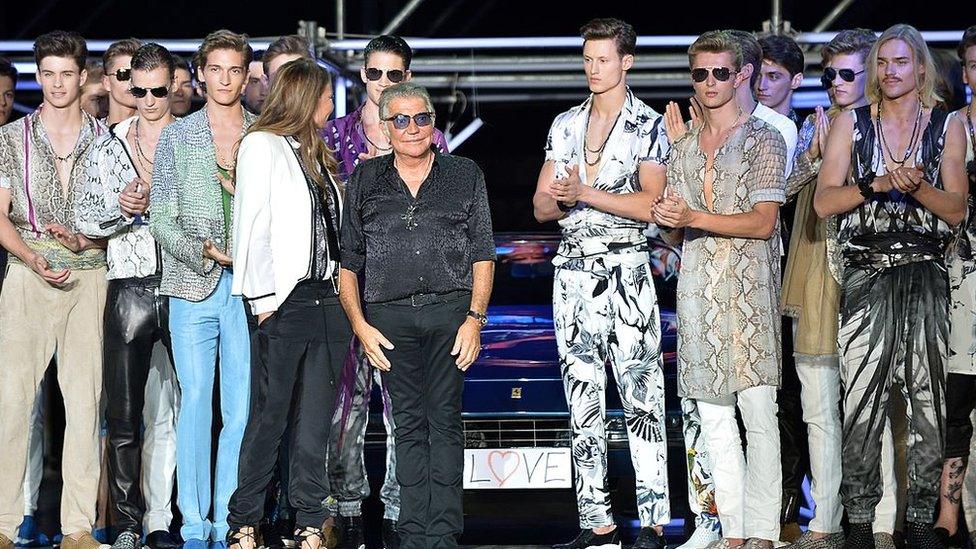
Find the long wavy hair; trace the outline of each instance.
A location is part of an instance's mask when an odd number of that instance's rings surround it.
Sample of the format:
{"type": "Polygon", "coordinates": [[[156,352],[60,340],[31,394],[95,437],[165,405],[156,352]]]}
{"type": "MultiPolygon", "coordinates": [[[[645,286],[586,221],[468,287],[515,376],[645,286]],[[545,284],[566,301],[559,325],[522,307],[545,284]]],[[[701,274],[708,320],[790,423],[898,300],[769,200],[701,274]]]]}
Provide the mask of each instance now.
{"type": "Polygon", "coordinates": [[[316,167],[321,163],[333,177],[337,172],[337,163],[333,155],[320,135],[320,128],[315,126],[314,115],[320,98],[331,86],[330,78],[326,70],[310,59],[297,59],[286,64],[276,73],[274,81],[263,106],[262,112],[246,133],[263,131],[282,136],[292,136],[300,143],[299,154],[303,163],[319,186],[324,188],[327,184],[325,179],[316,167]]]}
{"type": "Polygon", "coordinates": [[[897,24],[884,31],[872,47],[866,63],[867,74],[866,89],[866,95],[871,103],[881,102],[882,96],[877,66],[880,47],[890,40],[897,39],[901,40],[907,44],[913,53],[915,68],[916,88],[923,106],[931,108],[943,101],[936,89],[938,75],[932,55],[920,32],[912,26],[905,24],[897,24]]]}

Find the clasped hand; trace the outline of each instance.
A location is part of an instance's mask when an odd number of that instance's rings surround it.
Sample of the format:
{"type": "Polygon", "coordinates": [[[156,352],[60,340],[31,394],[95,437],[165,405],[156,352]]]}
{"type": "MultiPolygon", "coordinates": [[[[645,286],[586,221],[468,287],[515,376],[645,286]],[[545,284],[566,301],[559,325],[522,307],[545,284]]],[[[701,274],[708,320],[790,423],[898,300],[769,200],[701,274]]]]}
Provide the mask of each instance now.
{"type": "Polygon", "coordinates": [[[689,226],[694,220],[695,213],[688,205],[684,198],[678,194],[669,190],[653,201],[651,207],[655,222],[659,225],[674,228],[681,228],[689,226]]]}
{"type": "Polygon", "coordinates": [[[549,195],[557,201],[569,205],[573,205],[580,200],[585,191],[579,173],[579,166],[575,165],[567,168],[568,177],[555,179],[550,183],[548,191],[549,195]]]}

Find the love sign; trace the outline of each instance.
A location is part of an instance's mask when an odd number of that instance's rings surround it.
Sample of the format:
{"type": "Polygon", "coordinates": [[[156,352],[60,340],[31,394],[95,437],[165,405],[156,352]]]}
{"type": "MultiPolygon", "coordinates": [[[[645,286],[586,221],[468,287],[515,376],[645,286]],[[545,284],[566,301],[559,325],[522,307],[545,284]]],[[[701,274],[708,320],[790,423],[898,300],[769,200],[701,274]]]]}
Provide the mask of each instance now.
{"type": "Polygon", "coordinates": [[[570,448],[510,448],[508,449],[465,449],[464,489],[539,489],[572,488],[572,478],[570,448]]]}

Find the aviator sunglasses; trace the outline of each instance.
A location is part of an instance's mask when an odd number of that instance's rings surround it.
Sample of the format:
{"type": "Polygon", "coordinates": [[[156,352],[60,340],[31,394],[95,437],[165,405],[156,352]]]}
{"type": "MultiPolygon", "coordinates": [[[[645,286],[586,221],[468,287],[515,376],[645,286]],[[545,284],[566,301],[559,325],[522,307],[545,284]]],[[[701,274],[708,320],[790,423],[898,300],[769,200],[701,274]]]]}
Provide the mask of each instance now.
{"type": "Polygon", "coordinates": [[[405,71],[397,69],[395,69],[384,71],[382,69],[374,68],[366,68],[365,70],[366,78],[370,81],[376,81],[380,80],[385,72],[386,75],[389,81],[393,83],[399,83],[403,81],[405,77],[405,71]]]}
{"type": "MultiPolygon", "coordinates": [[[[729,80],[734,73],[738,72],[726,67],[711,67],[710,71],[712,75],[717,81],[724,82],[729,80]]],[[[703,82],[708,78],[709,68],[696,68],[691,70],[691,76],[694,82],[699,83],[703,82]]]]}
{"type": "Polygon", "coordinates": [[[431,125],[433,120],[434,114],[430,112],[422,112],[411,116],[404,114],[396,114],[390,117],[382,119],[385,121],[392,122],[394,127],[398,130],[403,130],[408,127],[411,119],[411,117],[418,127],[423,127],[431,125]]]}
{"type": "Polygon", "coordinates": [[[856,71],[847,68],[841,69],[836,69],[832,67],[826,67],[821,78],[821,82],[824,88],[831,88],[836,77],[839,75],[843,81],[850,83],[854,81],[857,76],[865,72],[865,70],[856,71]]]}
{"type": "Polygon", "coordinates": [[[120,81],[129,81],[131,74],[131,69],[118,69],[114,73],[110,73],[113,75],[120,81]]]}
{"type": "Polygon", "coordinates": [[[134,87],[130,87],[130,92],[135,98],[144,98],[150,92],[155,98],[163,98],[168,96],[169,92],[169,88],[165,86],[161,86],[159,87],[150,88],[134,87]]]}

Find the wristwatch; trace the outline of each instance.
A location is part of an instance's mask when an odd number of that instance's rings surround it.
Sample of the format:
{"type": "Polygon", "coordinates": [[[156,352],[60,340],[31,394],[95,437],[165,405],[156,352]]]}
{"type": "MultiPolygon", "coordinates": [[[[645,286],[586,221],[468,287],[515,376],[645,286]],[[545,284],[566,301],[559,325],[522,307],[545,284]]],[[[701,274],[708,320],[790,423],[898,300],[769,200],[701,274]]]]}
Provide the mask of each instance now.
{"type": "Polygon", "coordinates": [[[560,211],[567,213],[573,210],[577,206],[578,202],[575,202],[571,204],[567,204],[566,202],[561,201],[557,201],[557,206],[560,211]]]}
{"type": "Polygon", "coordinates": [[[484,314],[471,310],[469,310],[466,315],[475,319],[479,322],[480,326],[483,327],[488,324],[488,317],[484,314]]]}

